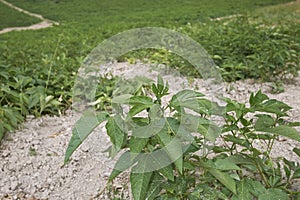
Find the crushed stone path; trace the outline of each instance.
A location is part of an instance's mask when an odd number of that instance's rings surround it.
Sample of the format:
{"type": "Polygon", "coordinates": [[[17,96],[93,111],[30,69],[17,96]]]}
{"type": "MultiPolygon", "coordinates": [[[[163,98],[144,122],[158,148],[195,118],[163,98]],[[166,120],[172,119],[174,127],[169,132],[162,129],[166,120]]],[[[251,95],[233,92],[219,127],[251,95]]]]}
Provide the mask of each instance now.
{"type": "Polygon", "coordinates": [[[59,25],[59,23],[45,18],[41,15],[34,13],[28,11],[18,7],[4,0],[0,0],[0,2],[20,12],[24,13],[28,15],[39,19],[43,21],[40,22],[29,26],[19,27],[10,27],[0,30],[0,34],[2,34],[13,31],[30,30],[34,30],[39,29],[46,28],[50,27],[54,25],[59,25]]]}

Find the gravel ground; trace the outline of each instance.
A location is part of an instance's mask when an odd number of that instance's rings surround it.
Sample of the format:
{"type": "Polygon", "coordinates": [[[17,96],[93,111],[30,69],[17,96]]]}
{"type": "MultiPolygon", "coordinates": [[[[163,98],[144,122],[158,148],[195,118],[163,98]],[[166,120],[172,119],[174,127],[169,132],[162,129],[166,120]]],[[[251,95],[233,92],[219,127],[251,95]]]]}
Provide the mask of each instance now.
{"type": "MultiPolygon", "coordinates": [[[[64,199],[92,199],[105,185],[110,172],[112,169],[114,162],[108,158],[106,154],[102,153],[109,145],[109,140],[105,133],[104,124],[101,124],[97,129],[80,147],[74,154],[69,164],[63,166],[64,155],[67,145],[72,133],[72,127],[76,121],[80,116],[72,111],[68,111],[65,116],[55,117],[45,116],[37,119],[30,116],[18,131],[8,134],[0,146],[0,199],[49,199],[53,200],[64,199]]],[[[285,92],[278,94],[270,94],[270,84],[266,83],[262,84],[256,83],[252,80],[241,81],[234,83],[223,83],[219,91],[225,96],[244,102],[249,98],[251,92],[255,92],[260,89],[271,97],[283,101],[294,108],[291,111],[289,120],[296,121],[300,121],[300,107],[299,103],[300,91],[300,78],[296,78],[293,83],[285,86],[285,92]]],[[[197,89],[210,97],[214,97],[213,87],[209,86],[206,82],[200,79],[188,80],[180,75],[176,76],[175,73],[167,73],[159,67],[154,67],[150,70],[149,66],[140,63],[133,65],[126,63],[116,63],[111,70],[114,75],[123,75],[130,78],[136,75],[142,75],[156,80],[157,74],[161,74],[170,84],[170,92],[174,93],[184,88],[188,88],[197,89]]],[[[291,152],[292,147],[299,146],[298,143],[285,139],[275,144],[273,156],[282,156],[294,160],[298,159],[296,155],[291,152]]],[[[129,185],[126,175],[115,182],[113,187],[119,190],[124,190],[125,198],[131,199],[128,191],[129,185]]],[[[111,199],[107,195],[103,195],[96,199],[111,199]]]]}

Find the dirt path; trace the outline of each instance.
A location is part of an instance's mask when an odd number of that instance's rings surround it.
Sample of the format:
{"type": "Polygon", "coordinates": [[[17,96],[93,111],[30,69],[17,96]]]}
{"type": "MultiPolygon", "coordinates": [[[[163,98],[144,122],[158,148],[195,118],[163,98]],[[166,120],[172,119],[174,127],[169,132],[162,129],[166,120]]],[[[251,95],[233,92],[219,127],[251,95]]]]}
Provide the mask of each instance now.
{"type": "MultiPolygon", "coordinates": [[[[71,111],[66,115],[59,117],[52,117],[46,116],[36,119],[29,117],[21,129],[8,135],[3,141],[0,147],[0,199],[42,199],[57,200],[64,199],[68,200],[75,199],[92,199],[105,185],[114,164],[103,151],[110,145],[103,123],[97,129],[82,145],[74,154],[70,163],[63,167],[63,162],[65,151],[72,133],[72,129],[76,120],[80,117],[71,111]]],[[[271,97],[285,102],[293,107],[291,111],[289,120],[296,121],[300,121],[300,107],[299,103],[300,89],[300,78],[296,78],[292,85],[285,85],[285,92],[278,94],[270,94],[270,84],[266,83],[260,84],[250,80],[233,83],[223,83],[221,92],[225,96],[244,102],[248,99],[251,92],[255,92],[261,89],[271,97]]],[[[210,86],[201,79],[195,79],[192,81],[184,77],[167,74],[154,68],[150,70],[149,66],[142,64],[131,65],[127,63],[118,63],[112,66],[114,75],[122,75],[126,77],[133,77],[137,75],[143,75],[152,79],[156,79],[157,74],[161,74],[165,80],[169,82],[171,95],[184,88],[199,89],[199,91],[209,96],[213,95],[210,86]]],[[[293,147],[300,146],[299,143],[289,140],[283,140],[276,143],[274,147],[273,155],[277,157],[282,156],[292,160],[300,159],[292,152],[293,147]]],[[[125,199],[130,199],[128,181],[125,176],[114,183],[114,187],[120,191],[124,190],[125,199]]],[[[99,199],[113,199],[103,194],[99,199]]]]}
{"type": "Polygon", "coordinates": [[[6,33],[9,32],[16,30],[16,31],[27,30],[34,30],[39,29],[46,28],[50,27],[54,25],[59,25],[59,23],[45,18],[41,15],[34,13],[32,13],[16,6],[10,3],[5,1],[6,0],[0,0],[0,2],[20,12],[24,13],[28,15],[39,19],[43,21],[42,22],[28,26],[22,27],[9,27],[2,30],[0,30],[0,34],[6,33]]]}

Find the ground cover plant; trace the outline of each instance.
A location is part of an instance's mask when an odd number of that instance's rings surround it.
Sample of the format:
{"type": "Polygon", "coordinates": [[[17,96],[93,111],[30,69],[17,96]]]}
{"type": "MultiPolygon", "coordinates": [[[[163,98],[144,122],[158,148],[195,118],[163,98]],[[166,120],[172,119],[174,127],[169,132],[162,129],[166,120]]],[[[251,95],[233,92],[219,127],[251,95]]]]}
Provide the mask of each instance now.
{"type": "Polygon", "coordinates": [[[14,9],[9,7],[1,2],[0,3],[0,30],[5,28],[12,27],[19,27],[31,25],[36,23],[40,22],[40,20],[31,16],[28,16],[28,15],[15,10],[14,9]]]}
{"type": "MultiPolygon", "coordinates": [[[[249,16],[240,16],[230,20],[223,20],[211,24],[199,23],[189,24],[175,29],[184,33],[197,40],[208,52],[211,55],[219,69],[222,76],[225,81],[232,81],[249,78],[260,79],[264,81],[279,82],[287,78],[289,79],[298,75],[300,61],[299,57],[300,45],[300,23],[278,24],[274,27],[269,25],[263,20],[259,21],[249,16]]],[[[135,53],[142,59],[146,59],[150,62],[164,63],[169,66],[176,68],[182,73],[189,76],[199,76],[199,72],[192,67],[189,63],[181,59],[177,56],[165,50],[158,52],[155,50],[149,51],[135,53]]],[[[137,55],[130,54],[126,56],[128,60],[137,55]]]]}
{"type": "Polygon", "coordinates": [[[252,1],[248,0],[243,0],[227,1],[223,0],[181,1],[175,0],[147,1],[128,0],[124,1],[112,0],[111,1],[107,0],[98,1],[90,0],[83,2],[79,0],[69,1],[53,0],[39,1],[29,0],[31,1],[21,0],[15,0],[17,1],[8,0],[8,1],[20,7],[36,13],[40,13],[47,18],[56,21],[64,23],[75,23],[79,25],[87,24],[94,26],[101,26],[105,24],[137,24],[142,22],[143,26],[147,25],[162,25],[166,23],[180,24],[188,22],[208,20],[206,18],[213,18],[253,10],[264,6],[290,2],[290,0],[270,0],[260,1],[256,0],[252,1]]]}
{"type": "MultiPolygon", "coordinates": [[[[36,12],[62,24],[49,29],[9,33],[0,35],[0,46],[1,74],[0,78],[1,90],[1,121],[3,125],[0,129],[2,138],[4,131],[12,130],[22,121],[27,114],[33,114],[37,116],[44,114],[60,114],[71,105],[72,101],[71,93],[73,82],[80,64],[89,52],[104,39],[130,28],[148,26],[162,26],[186,33],[201,44],[208,52],[219,66],[225,80],[234,80],[251,77],[258,78],[272,78],[272,82],[277,80],[276,76],[280,77],[290,73],[294,75],[297,68],[299,30],[298,24],[280,24],[274,33],[272,29],[254,31],[255,27],[260,25],[248,23],[253,18],[240,18],[233,22],[229,20],[228,25],[223,27],[223,22],[210,22],[210,18],[253,10],[260,7],[288,1],[242,1],[237,2],[223,1],[213,1],[205,2],[200,6],[198,1],[179,2],[165,6],[169,1],[152,4],[148,2],[132,1],[126,3],[118,1],[85,2],[79,1],[72,2],[64,1],[19,1],[10,2],[32,12],[36,12]],[[10,118],[7,110],[16,113],[17,118],[10,118]],[[245,44],[244,40],[254,45],[249,49],[245,44]],[[275,67],[280,69],[274,73],[270,71],[275,67]],[[266,38],[272,41],[266,44],[263,42],[266,38]],[[245,50],[240,54],[239,48],[243,48],[245,50]],[[279,51],[276,55],[273,50],[279,51]],[[254,34],[241,34],[245,32],[254,34]],[[107,8],[101,10],[101,6],[107,8]],[[256,66],[261,66],[258,70],[256,66]]],[[[195,70],[190,74],[185,73],[189,67],[188,63],[182,63],[182,59],[173,55],[169,56],[170,52],[162,51],[143,51],[127,55],[119,60],[133,60],[146,58],[153,62],[164,63],[177,68],[188,75],[195,75],[195,70]]]]}
{"type": "MultiPolygon", "coordinates": [[[[222,98],[226,105],[222,106],[205,98],[204,94],[191,90],[182,90],[173,95],[166,105],[162,99],[168,95],[168,84],[158,77],[156,84],[130,94],[122,94],[111,99],[112,106],[117,112],[112,114],[87,110],[76,123],[65,156],[65,163],[69,161],[71,155],[98,125],[105,121],[107,133],[113,145],[107,150],[112,157],[119,152],[121,153],[109,178],[109,184],[125,170],[130,169],[130,175],[131,191],[134,199],[257,199],[261,200],[268,199],[299,199],[300,191],[292,190],[292,181],[300,178],[300,168],[299,163],[290,161],[285,158],[277,158],[271,157],[272,147],[278,138],[286,137],[300,142],[300,134],[292,127],[299,126],[300,122],[288,122],[284,119],[291,107],[280,101],[270,99],[260,91],[251,94],[248,104],[237,102],[228,98],[222,98]],[[217,116],[223,118],[223,124],[216,124],[210,117],[217,116]],[[123,110],[124,105],[130,108],[123,110]]],[[[295,147],[293,151],[300,157],[300,149],[295,147]]]]}

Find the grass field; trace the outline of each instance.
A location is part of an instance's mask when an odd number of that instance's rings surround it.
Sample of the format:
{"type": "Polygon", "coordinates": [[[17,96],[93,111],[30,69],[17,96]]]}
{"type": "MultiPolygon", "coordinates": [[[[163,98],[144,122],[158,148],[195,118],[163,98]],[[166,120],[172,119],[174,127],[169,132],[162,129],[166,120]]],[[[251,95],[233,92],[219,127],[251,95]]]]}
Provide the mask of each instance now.
{"type": "Polygon", "coordinates": [[[1,2],[0,3],[0,30],[9,27],[17,27],[26,26],[40,22],[40,20],[17,11],[14,9],[9,7],[1,2]]]}
{"type": "MultiPolygon", "coordinates": [[[[225,80],[232,81],[239,79],[252,78],[275,81],[288,73],[296,73],[299,68],[300,36],[300,25],[296,22],[286,23],[283,19],[289,16],[292,20],[297,14],[287,11],[282,14],[275,13],[276,4],[290,2],[286,0],[230,0],[191,0],[187,1],[171,0],[150,1],[144,0],[129,0],[125,1],[115,0],[88,0],[84,1],[78,0],[71,1],[49,0],[44,1],[30,0],[9,0],[15,5],[26,10],[40,14],[51,20],[57,21],[61,24],[52,28],[31,31],[13,32],[0,35],[0,122],[0,126],[0,134],[7,130],[12,130],[29,113],[39,116],[46,113],[55,114],[68,108],[72,101],[72,90],[74,79],[81,62],[93,48],[106,38],[125,30],[136,27],[153,26],[161,26],[180,31],[188,35],[201,44],[212,56],[219,67],[225,80]],[[226,16],[233,14],[243,14],[243,16],[232,20],[211,22],[211,18],[226,16]],[[273,5],[267,12],[259,11],[269,5],[273,5]],[[44,102],[51,97],[54,101],[44,102]],[[279,25],[275,29],[271,27],[275,24],[279,25]],[[263,12],[264,15],[258,13],[263,12]]],[[[155,57],[155,52],[151,50],[125,55],[133,59],[147,57],[151,61],[159,62],[166,61],[171,67],[176,67],[183,72],[192,72],[188,75],[198,75],[188,68],[188,64],[182,64],[180,58],[160,52],[164,55],[163,59],[155,57]]],[[[4,24],[13,23],[19,14],[14,12],[4,24]]]]}
{"type": "Polygon", "coordinates": [[[68,23],[76,23],[103,26],[101,25],[123,24],[121,23],[131,24],[154,25],[162,25],[165,23],[171,23],[173,24],[207,20],[207,18],[211,18],[249,11],[252,11],[257,8],[268,5],[289,2],[289,0],[266,0],[262,1],[256,0],[203,0],[199,1],[193,0],[187,0],[183,1],[175,0],[156,0],[152,1],[142,0],[126,0],[122,1],[116,0],[104,0],[98,1],[92,0],[80,1],[82,0],[66,1],[54,0],[38,1],[32,0],[28,1],[22,0],[10,0],[10,2],[30,11],[41,14],[47,18],[61,22],[68,23]]]}

